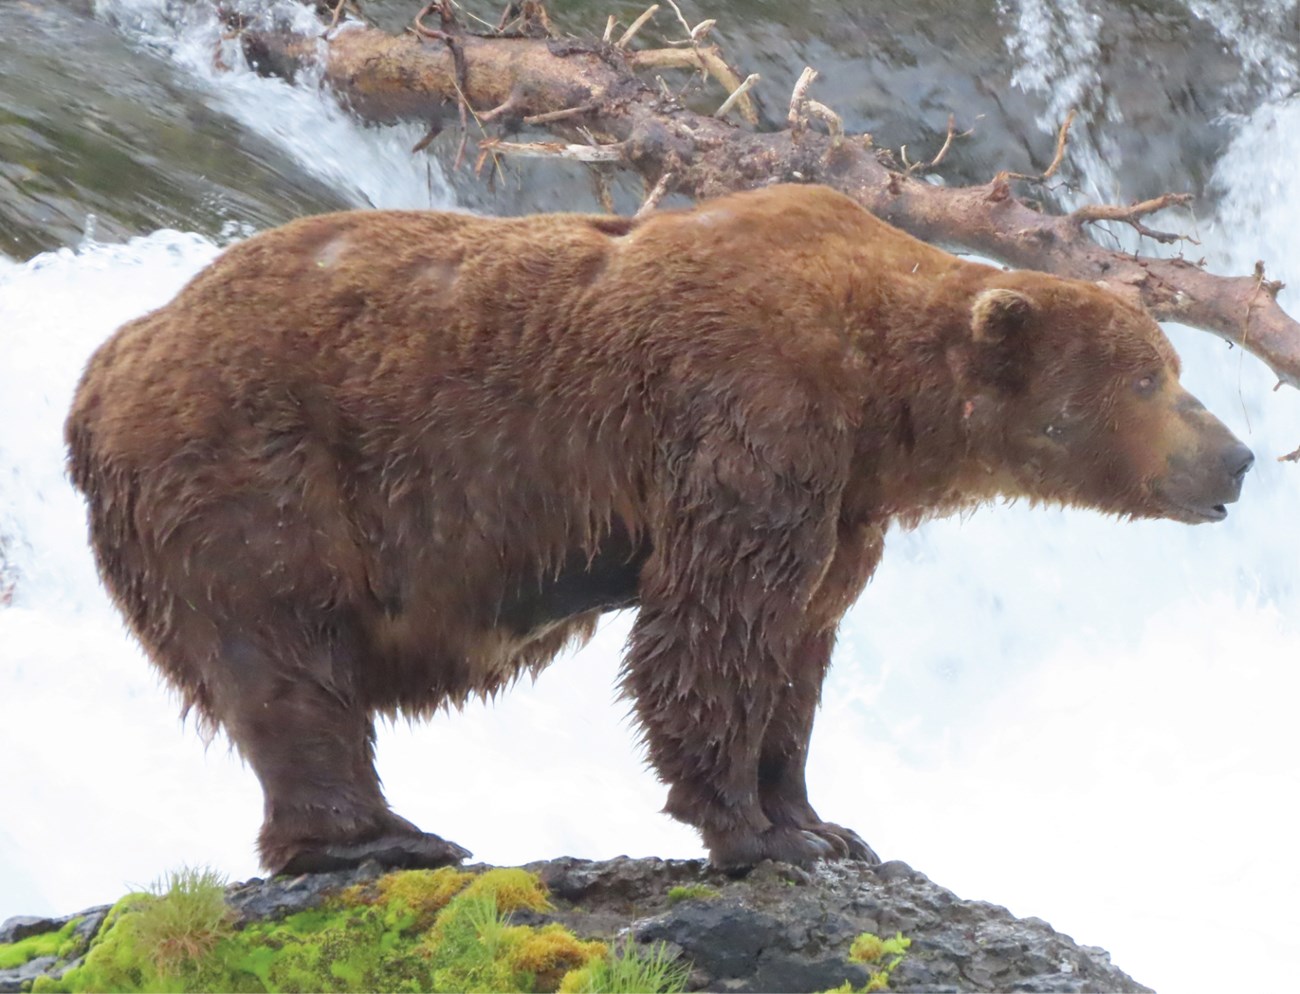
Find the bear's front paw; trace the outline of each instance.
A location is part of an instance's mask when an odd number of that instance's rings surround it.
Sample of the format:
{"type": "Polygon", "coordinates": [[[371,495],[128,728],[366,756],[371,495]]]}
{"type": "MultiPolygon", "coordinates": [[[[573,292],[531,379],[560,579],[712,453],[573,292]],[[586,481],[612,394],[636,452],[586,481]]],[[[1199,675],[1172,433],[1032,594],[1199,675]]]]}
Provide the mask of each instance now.
{"type": "Polygon", "coordinates": [[[820,822],[805,829],[827,842],[835,848],[837,857],[864,862],[870,865],[879,865],[882,861],[870,846],[854,831],[834,823],[820,822]]]}
{"type": "Polygon", "coordinates": [[[738,830],[719,834],[708,840],[711,864],[720,869],[735,870],[747,868],[767,859],[802,866],[808,866],[820,860],[843,858],[836,844],[814,832],[783,826],[774,826],[760,832],[738,830]]]}

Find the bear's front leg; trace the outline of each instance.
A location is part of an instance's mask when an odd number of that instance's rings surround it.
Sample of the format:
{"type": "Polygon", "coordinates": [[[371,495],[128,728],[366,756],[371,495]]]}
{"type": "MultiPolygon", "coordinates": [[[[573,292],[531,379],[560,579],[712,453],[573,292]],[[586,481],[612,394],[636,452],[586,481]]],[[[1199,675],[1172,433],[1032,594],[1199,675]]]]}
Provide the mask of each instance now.
{"type": "Polygon", "coordinates": [[[806,637],[801,653],[801,667],[784,687],[765,732],[759,762],[759,796],[764,812],[773,825],[793,827],[816,835],[834,847],[836,856],[878,864],[881,859],[855,831],[820,818],[808,799],[805,774],[809,743],[823,677],[829,662],[834,640],[834,631],[822,631],[806,637]]]}
{"type": "Polygon", "coordinates": [[[759,788],[762,807],[773,824],[793,826],[813,833],[831,843],[842,856],[875,864],[881,862],[873,849],[853,830],[822,820],[809,802],[804,772],[815,713],[820,700],[823,681],[830,664],[837,629],[845,612],[857,600],[883,555],[884,532],[881,526],[849,517],[839,520],[834,556],[805,612],[807,630],[799,649],[799,664],[781,692],[765,733],[760,760],[759,788]]]}
{"type": "Polygon", "coordinates": [[[670,790],[664,812],[699,829],[715,866],[740,869],[767,858],[801,865],[846,854],[835,843],[790,821],[775,823],[764,808],[760,793],[760,758],[763,741],[785,673],[778,653],[764,650],[779,640],[761,628],[746,633],[744,624],[715,618],[707,607],[697,602],[670,610],[643,605],[631,637],[623,688],[634,700],[651,761],[670,790]]]}
{"type": "Polygon", "coordinates": [[[665,505],[641,579],[639,616],[630,639],[623,684],[643,728],[650,759],[670,789],[665,812],[698,828],[715,865],[740,868],[769,858],[802,865],[844,854],[842,846],[799,824],[773,821],[764,809],[760,792],[760,765],[765,737],[788,685],[799,677],[806,611],[835,553],[838,492],[810,487],[807,473],[778,472],[750,446],[705,441],[685,459],[687,474],[665,505]]]}

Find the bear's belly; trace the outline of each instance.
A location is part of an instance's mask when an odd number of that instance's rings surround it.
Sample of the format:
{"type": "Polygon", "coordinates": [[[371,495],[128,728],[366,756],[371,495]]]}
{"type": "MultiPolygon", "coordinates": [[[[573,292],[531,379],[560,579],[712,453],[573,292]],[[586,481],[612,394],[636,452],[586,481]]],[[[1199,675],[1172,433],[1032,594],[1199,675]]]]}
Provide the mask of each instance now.
{"type": "Polygon", "coordinates": [[[519,637],[533,637],[573,617],[594,611],[610,611],[637,605],[640,573],[652,550],[649,541],[634,542],[622,528],[616,528],[601,544],[593,557],[582,551],[570,552],[558,574],[547,573],[536,580],[524,582],[503,597],[497,613],[496,627],[519,637]]]}

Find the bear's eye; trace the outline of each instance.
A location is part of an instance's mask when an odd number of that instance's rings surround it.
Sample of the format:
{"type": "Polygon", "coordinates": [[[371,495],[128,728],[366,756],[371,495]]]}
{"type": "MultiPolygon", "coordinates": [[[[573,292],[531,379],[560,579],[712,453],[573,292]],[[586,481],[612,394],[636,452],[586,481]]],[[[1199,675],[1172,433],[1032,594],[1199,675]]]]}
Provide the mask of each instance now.
{"type": "Polygon", "coordinates": [[[1158,377],[1154,374],[1147,374],[1138,378],[1134,384],[1135,391],[1139,394],[1144,396],[1153,393],[1156,387],[1158,377]]]}

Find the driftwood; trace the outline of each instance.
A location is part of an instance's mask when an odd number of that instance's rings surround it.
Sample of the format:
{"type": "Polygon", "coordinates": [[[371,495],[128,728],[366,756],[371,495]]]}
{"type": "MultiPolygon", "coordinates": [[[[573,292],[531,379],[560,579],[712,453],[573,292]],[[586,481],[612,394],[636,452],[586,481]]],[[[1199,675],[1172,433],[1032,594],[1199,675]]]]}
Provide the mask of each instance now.
{"type": "Polygon", "coordinates": [[[1063,158],[1069,122],[1062,129],[1054,163],[1038,178],[1005,173],[980,186],[945,187],[916,176],[938,165],[957,136],[952,126],[941,152],[929,161],[910,162],[904,147],[901,164],[873,146],[870,135],[846,135],[835,112],[807,96],[817,73],[808,68],[794,89],[783,129],[759,132],[749,92],[758,77],[742,80],[704,40],[712,21],[692,27],[676,12],[685,34],[682,48],[633,51],[630,43],[656,7],[619,34],[611,17],[602,39],[555,39],[539,0],[511,3],[496,32],[479,36],[460,27],[447,1],[424,8],[407,34],[393,35],[348,21],[313,38],[251,29],[241,33],[245,53],[259,71],[289,77],[308,65],[318,65],[328,86],[363,118],[383,122],[405,119],[431,123],[430,140],[440,129],[444,105],[458,108],[462,124],[460,162],[469,129],[477,129],[479,170],[508,156],[539,156],[618,165],[642,176],[648,192],[644,211],[669,192],[701,198],[781,180],[825,183],[849,195],[873,213],[924,240],[989,257],[1010,265],[1100,282],[1144,305],[1154,317],[1210,331],[1258,356],[1289,386],[1300,387],[1300,326],[1275,301],[1282,284],[1266,279],[1261,262],[1253,275],[1223,278],[1185,259],[1147,257],[1104,248],[1089,236],[1089,226],[1097,221],[1126,222],[1146,238],[1173,243],[1179,236],[1150,229],[1143,221],[1160,209],[1188,202],[1188,195],[1172,194],[1129,206],[1086,206],[1064,216],[1039,212],[1015,194],[1013,183],[1050,178],[1063,158]],[[732,95],[717,114],[688,110],[666,86],[649,83],[636,71],[666,67],[693,67],[716,78],[732,95]],[[506,139],[522,128],[544,129],[560,140],[523,142],[506,139]],[[424,24],[435,13],[442,15],[437,29],[424,24]]]}

